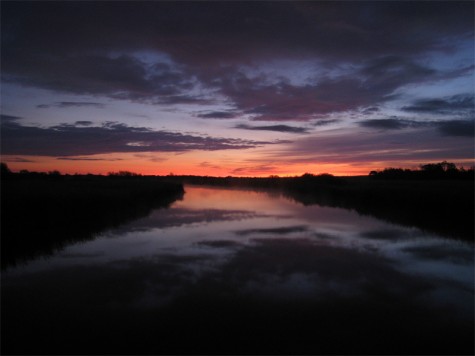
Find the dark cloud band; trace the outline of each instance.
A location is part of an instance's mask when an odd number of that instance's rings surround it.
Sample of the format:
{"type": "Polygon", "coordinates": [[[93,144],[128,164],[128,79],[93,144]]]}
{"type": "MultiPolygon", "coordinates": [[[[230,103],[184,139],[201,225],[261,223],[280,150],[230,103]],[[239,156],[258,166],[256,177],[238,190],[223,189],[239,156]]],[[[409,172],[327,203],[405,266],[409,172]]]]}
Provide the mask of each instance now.
{"type": "Polygon", "coordinates": [[[374,129],[389,130],[399,130],[412,127],[413,128],[419,128],[424,127],[431,128],[435,128],[444,136],[475,137],[475,120],[458,120],[426,121],[421,121],[390,118],[392,119],[378,119],[366,120],[359,122],[360,126],[374,129]]]}
{"type": "Polygon", "coordinates": [[[217,138],[206,136],[196,136],[166,131],[156,131],[142,127],[131,127],[124,124],[109,122],[100,127],[82,126],[67,124],[46,128],[25,126],[15,123],[8,122],[2,124],[2,139],[1,146],[3,155],[45,155],[61,157],[107,153],[122,152],[182,152],[192,150],[203,150],[207,151],[235,149],[246,149],[273,143],[271,142],[221,138],[217,138]]]}
{"type": "Polygon", "coordinates": [[[252,126],[244,124],[240,124],[235,126],[236,128],[248,130],[267,131],[272,131],[290,133],[307,133],[309,130],[303,127],[297,127],[285,125],[280,125],[258,126],[252,126]]]}

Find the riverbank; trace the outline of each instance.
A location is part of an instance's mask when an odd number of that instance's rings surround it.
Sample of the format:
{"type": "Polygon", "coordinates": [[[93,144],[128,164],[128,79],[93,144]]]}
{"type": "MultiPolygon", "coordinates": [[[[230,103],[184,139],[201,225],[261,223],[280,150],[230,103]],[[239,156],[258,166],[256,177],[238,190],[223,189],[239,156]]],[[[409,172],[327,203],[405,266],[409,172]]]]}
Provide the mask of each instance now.
{"type": "Polygon", "coordinates": [[[182,198],[184,193],[183,185],[175,182],[167,182],[160,178],[148,177],[65,176],[14,176],[1,179],[1,262],[2,268],[43,255],[48,255],[70,243],[91,239],[102,231],[149,214],[154,209],[167,207],[176,200],[182,198]]]}
{"type": "Polygon", "coordinates": [[[364,215],[370,215],[389,222],[415,227],[451,238],[473,241],[474,237],[474,205],[475,187],[472,179],[442,179],[438,178],[406,179],[380,179],[369,176],[353,177],[337,177],[330,175],[315,175],[307,174],[300,177],[282,178],[277,177],[261,178],[242,178],[228,177],[224,178],[187,176],[173,177],[176,181],[186,184],[228,187],[263,190],[276,192],[305,205],[315,204],[352,210],[364,215]]]}
{"type": "Polygon", "coordinates": [[[353,179],[349,178],[336,182],[331,183],[310,182],[300,182],[296,184],[289,184],[284,187],[284,194],[305,205],[316,204],[353,210],[363,215],[370,215],[386,221],[407,226],[412,226],[451,238],[473,241],[474,237],[474,186],[472,181],[462,180],[417,180],[413,181],[401,180],[392,180],[376,181],[368,178],[353,179]]]}

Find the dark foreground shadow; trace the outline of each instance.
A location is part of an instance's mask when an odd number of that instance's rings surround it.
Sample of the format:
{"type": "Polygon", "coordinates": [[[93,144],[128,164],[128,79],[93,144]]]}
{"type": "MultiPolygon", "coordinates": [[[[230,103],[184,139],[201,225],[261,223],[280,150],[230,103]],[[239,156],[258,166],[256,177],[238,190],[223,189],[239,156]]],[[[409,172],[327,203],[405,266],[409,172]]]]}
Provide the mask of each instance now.
{"type": "Polygon", "coordinates": [[[48,255],[72,243],[91,239],[104,230],[115,227],[135,219],[146,216],[155,208],[165,208],[178,199],[182,199],[184,192],[182,185],[151,178],[113,179],[98,176],[88,177],[62,177],[43,179],[34,178],[22,179],[2,179],[1,204],[1,269],[44,255],[48,255]]]}
{"type": "Polygon", "coordinates": [[[289,239],[278,237],[255,240],[247,245],[215,243],[210,248],[229,248],[236,251],[228,261],[219,267],[197,274],[194,266],[211,264],[214,257],[207,255],[158,255],[154,258],[119,261],[103,265],[79,266],[2,279],[2,350],[7,354],[310,354],[418,354],[456,355],[473,353],[473,289],[431,277],[402,272],[393,261],[382,256],[340,247],[319,244],[313,239],[289,239]],[[458,308],[437,299],[433,292],[438,290],[457,292],[458,308]]]}

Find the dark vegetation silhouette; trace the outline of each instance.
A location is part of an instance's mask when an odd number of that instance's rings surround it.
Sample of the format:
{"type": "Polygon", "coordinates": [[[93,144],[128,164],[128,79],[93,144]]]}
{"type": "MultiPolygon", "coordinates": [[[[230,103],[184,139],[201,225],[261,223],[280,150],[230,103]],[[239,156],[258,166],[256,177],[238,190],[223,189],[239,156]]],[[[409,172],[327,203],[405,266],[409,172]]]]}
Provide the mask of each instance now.
{"type": "Polygon", "coordinates": [[[381,171],[370,171],[369,176],[375,179],[393,179],[416,180],[436,179],[439,180],[474,180],[474,168],[466,169],[463,167],[457,168],[455,164],[445,161],[444,162],[421,165],[419,170],[415,170],[396,168],[386,168],[381,171]]]}
{"type": "Polygon", "coordinates": [[[6,164],[1,163],[1,246],[2,268],[40,255],[49,254],[75,241],[91,239],[99,232],[149,214],[153,208],[166,207],[184,194],[183,184],[203,185],[258,190],[281,195],[305,205],[317,204],[324,206],[349,209],[365,215],[371,215],[390,222],[419,228],[449,237],[470,240],[474,239],[474,169],[457,168],[453,163],[445,162],[421,165],[419,170],[392,168],[370,172],[368,176],[348,177],[336,177],[330,174],[317,175],[306,173],[299,177],[285,177],[249,178],[170,175],[166,176],[146,176],[126,171],[112,172],[107,175],[63,175],[56,170],[46,173],[23,170],[13,174],[6,164]]]}
{"type": "Polygon", "coordinates": [[[284,187],[284,195],[288,196],[305,205],[318,204],[325,206],[345,208],[352,210],[364,215],[370,215],[393,223],[420,228],[427,231],[437,233],[445,236],[467,240],[474,240],[474,189],[473,180],[464,179],[458,180],[443,179],[439,180],[429,179],[376,179],[363,177],[359,178],[341,178],[332,183],[324,182],[316,178],[303,178],[298,184],[289,184],[284,187]]]}
{"type": "Polygon", "coordinates": [[[14,174],[2,162],[1,171],[1,261],[2,269],[41,255],[47,255],[72,243],[91,239],[99,233],[127,222],[148,215],[154,208],[165,208],[178,199],[182,199],[184,193],[183,186],[179,183],[166,181],[166,179],[157,177],[144,177],[132,174],[112,174],[108,176],[86,175],[62,175],[56,171],[45,173],[22,171],[14,174]]]}

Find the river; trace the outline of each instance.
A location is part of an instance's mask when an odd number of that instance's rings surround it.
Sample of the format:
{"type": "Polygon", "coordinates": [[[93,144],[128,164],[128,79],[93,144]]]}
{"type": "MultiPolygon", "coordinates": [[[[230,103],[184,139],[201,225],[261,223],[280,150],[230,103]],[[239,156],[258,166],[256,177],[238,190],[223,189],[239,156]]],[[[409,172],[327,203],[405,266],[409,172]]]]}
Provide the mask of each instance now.
{"type": "Polygon", "coordinates": [[[473,353],[474,309],[474,243],[444,238],[415,228],[399,226],[348,210],[311,205],[305,206],[276,194],[243,190],[186,186],[184,198],[167,209],[156,209],[148,216],[105,231],[92,240],[70,245],[51,256],[38,258],[2,273],[2,342],[7,353],[156,354],[162,353],[221,354],[291,354],[369,354],[444,354],[473,353]]]}

